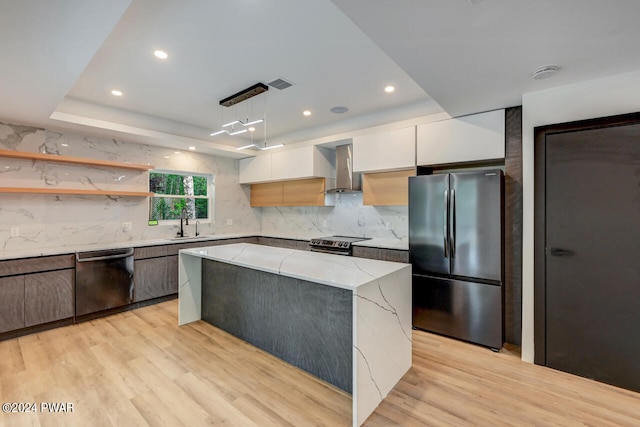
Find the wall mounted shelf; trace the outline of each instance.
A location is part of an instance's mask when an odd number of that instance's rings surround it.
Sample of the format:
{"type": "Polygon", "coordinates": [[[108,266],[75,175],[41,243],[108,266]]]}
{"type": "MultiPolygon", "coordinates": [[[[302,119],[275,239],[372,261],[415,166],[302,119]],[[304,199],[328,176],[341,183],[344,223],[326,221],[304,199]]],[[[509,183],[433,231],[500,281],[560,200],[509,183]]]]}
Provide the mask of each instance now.
{"type": "MultiPolygon", "coordinates": [[[[75,157],[37,153],[23,152],[8,150],[0,150],[0,158],[9,158],[42,161],[90,166],[107,167],[143,171],[151,170],[155,166],[103,160],[99,160],[75,157]]],[[[61,188],[12,187],[11,187],[0,187],[0,193],[30,194],[83,195],[124,196],[129,197],[149,197],[154,195],[150,192],[111,190],[79,189],[61,188]]]]}
{"type": "Polygon", "coordinates": [[[153,196],[154,193],[148,192],[124,191],[112,190],[91,190],[79,189],[57,188],[42,188],[20,187],[0,187],[0,193],[43,194],[52,194],[61,195],[65,194],[72,195],[94,195],[117,196],[142,197],[148,197],[153,196]]]}
{"type": "Polygon", "coordinates": [[[144,171],[154,169],[154,165],[146,165],[113,161],[82,158],[77,157],[53,155],[49,154],[22,152],[7,150],[0,150],[0,157],[32,160],[36,160],[52,162],[84,165],[93,166],[129,169],[144,171]]]}

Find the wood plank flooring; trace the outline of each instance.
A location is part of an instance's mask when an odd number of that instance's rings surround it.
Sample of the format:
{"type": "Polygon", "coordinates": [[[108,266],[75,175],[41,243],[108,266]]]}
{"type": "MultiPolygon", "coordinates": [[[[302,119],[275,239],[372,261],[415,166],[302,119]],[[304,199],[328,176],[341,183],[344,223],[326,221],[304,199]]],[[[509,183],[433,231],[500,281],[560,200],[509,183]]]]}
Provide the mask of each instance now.
{"type": "MultiPolygon", "coordinates": [[[[38,413],[0,413],[0,426],[199,426],[224,424],[231,426],[349,426],[351,418],[351,396],[276,358],[203,322],[197,322],[181,327],[177,327],[177,300],[0,343],[0,402],[36,402],[38,413]],[[73,413],[42,413],[41,402],[69,402],[73,404],[73,413]]],[[[364,425],[369,426],[561,425],[640,426],[640,394],[635,393],[520,361],[517,349],[505,348],[498,354],[484,348],[414,330],[413,367],[364,425]]]]}

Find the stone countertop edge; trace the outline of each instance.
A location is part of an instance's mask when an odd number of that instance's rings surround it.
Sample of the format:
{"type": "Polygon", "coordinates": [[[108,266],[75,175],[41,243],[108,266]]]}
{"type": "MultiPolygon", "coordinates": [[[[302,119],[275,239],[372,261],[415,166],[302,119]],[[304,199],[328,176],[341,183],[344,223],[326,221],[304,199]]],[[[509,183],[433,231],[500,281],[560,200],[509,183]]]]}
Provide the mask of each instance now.
{"type": "MultiPolygon", "coordinates": [[[[172,238],[163,238],[103,243],[58,246],[45,248],[8,250],[4,250],[0,251],[0,261],[25,258],[71,254],[78,252],[133,247],[132,248],[159,245],[193,243],[238,238],[261,237],[294,240],[309,241],[311,238],[323,236],[314,236],[307,238],[298,236],[275,235],[256,233],[230,233],[226,234],[214,234],[208,235],[194,239],[177,240],[172,238]]],[[[369,247],[383,249],[408,250],[408,244],[404,241],[400,241],[393,239],[372,238],[372,239],[354,243],[357,246],[369,247]]]]}
{"type": "Polygon", "coordinates": [[[405,268],[410,268],[409,264],[313,252],[301,250],[280,248],[246,243],[229,244],[180,250],[180,255],[188,255],[221,262],[252,269],[354,291],[361,286],[369,284],[405,268]]]}
{"type": "Polygon", "coordinates": [[[79,252],[110,249],[115,249],[133,247],[132,248],[160,245],[193,243],[238,238],[243,238],[259,236],[257,233],[230,233],[228,234],[214,234],[196,238],[186,238],[183,240],[178,240],[171,238],[165,238],[141,240],[123,241],[118,242],[70,245],[45,248],[17,250],[8,250],[0,251],[0,260],[5,260],[46,256],[72,254],[79,252]]]}
{"type": "Polygon", "coordinates": [[[353,243],[353,246],[367,247],[383,249],[403,250],[406,251],[409,249],[408,245],[408,241],[405,239],[397,239],[375,238],[370,238],[372,239],[356,242],[353,243]]]}

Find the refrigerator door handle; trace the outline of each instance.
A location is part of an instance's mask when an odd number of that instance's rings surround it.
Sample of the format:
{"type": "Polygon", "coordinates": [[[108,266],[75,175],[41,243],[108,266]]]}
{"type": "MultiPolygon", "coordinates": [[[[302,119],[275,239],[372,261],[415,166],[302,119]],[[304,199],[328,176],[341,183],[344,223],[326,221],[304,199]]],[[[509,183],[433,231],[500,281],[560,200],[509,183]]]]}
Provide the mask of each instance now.
{"type": "Polygon", "coordinates": [[[448,244],[448,214],[449,209],[448,190],[444,190],[444,201],[443,212],[444,220],[443,225],[444,247],[444,258],[448,258],[449,253],[448,244]]]}
{"type": "Polygon", "coordinates": [[[456,240],[456,208],[455,189],[451,189],[451,218],[450,225],[451,229],[450,236],[450,252],[451,258],[455,258],[456,240]]]}

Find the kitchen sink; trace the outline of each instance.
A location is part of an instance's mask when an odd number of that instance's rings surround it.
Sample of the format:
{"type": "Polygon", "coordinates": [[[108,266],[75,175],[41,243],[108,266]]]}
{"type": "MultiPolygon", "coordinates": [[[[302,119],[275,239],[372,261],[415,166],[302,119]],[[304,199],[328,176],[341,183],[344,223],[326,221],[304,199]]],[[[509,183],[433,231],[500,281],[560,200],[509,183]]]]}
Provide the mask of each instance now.
{"type": "Polygon", "coordinates": [[[212,235],[202,235],[198,236],[193,236],[175,237],[169,238],[166,240],[175,241],[198,241],[207,240],[211,239],[212,235]]]}

